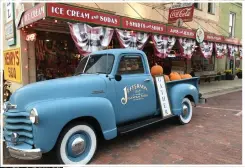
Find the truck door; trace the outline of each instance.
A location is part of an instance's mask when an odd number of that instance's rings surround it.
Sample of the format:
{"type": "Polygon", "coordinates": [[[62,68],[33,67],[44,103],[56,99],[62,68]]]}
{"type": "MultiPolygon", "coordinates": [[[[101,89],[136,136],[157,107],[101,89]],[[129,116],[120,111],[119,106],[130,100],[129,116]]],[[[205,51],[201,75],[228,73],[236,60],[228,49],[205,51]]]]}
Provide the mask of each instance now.
{"type": "Polygon", "coordinates": [[[115,104],[117,108],[116,117],[117,123],[121,123],[127,121],[129,121],[143,117],[150,116],[154,114],[156,110],[156,97],[155,88],[154,84],[153,79],[150,73],[146,71],[147,64],[143,60],[143,56],[139,54],[125,54],[127,55],[122,55],[118,65],[117,73],[122,77],[120,81],[115,81],[116,98],[116,102],[115,104]]]}

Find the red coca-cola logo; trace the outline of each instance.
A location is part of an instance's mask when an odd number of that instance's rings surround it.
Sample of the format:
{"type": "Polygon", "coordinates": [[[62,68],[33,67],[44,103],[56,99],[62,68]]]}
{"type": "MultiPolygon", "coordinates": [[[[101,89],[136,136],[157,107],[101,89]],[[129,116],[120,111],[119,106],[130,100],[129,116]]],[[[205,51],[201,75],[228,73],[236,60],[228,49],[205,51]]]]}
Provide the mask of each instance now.
{"type": "Polygon", "coordinates": [[[192,9],[190,8],[187,8],[183,9],[179,9],[173,10],[170,14],[170,18],[178,18],[189,17],[191,14],[192,9]]]}

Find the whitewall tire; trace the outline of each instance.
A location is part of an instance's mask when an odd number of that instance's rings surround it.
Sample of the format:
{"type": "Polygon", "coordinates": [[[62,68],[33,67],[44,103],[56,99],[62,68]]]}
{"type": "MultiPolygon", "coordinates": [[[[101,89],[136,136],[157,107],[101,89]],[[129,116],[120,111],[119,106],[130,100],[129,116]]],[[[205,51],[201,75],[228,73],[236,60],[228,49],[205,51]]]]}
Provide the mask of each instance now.
{"type": "Polygon", "coordinates": [[[187,98],[184,98],[182,101],[182,110],[180,116],[179,114],[179,119],[181,124],[187,124],[191,121],[192,117],[193,109],[192,110],[192,105],[191,101],[187,98]]]}
{"type": "Polygon", "coordinates": [[[86,164],[90,162],[94,155],[97,147],[97,139],[96,134],[93,128],[88,124],[84,123],[79,123],[81,124],[74,124],[66,128],[62,133],[59,139],[59,141],[57,145],[57,156],[61,163],[64,164],[86,164]]]}

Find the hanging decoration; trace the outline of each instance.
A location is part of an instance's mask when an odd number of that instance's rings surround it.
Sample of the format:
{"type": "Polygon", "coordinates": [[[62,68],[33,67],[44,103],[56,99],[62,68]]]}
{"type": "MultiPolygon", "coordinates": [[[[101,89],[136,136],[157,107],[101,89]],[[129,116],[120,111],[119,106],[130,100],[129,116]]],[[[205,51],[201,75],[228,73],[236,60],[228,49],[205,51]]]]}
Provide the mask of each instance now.
{"type": "Polygon", "coordinates": [[[119,40],[121,48],[129,48],[141,50],[143,49],[149,37],[149,34],[147,33],[133,31],[129,31],[125,30],[116,29],[117,36],[119,40]]]}
{"type": "Polygon", "coordinates": [[[196,42],[194,39],[187,38],[183,38],[181,37],[177,40],[179,41],[181,54],[182,56],[188,59],[192,59],[191,58],[195,50],[196,42]]]}
{"type": "Polygon", "coordinates": [[[224,58],[224,56],[228,53],[227,44],[215,43],[214,47],[215,45],[216,58],[220,59],[224,58]]]}
{"type": "Polygon", "coordinates": [[[204,57],[207,59],[211,57],[213,52],[213,42],[209,42],[205,41],[202,43],[200,43],[199,48],[200,46],[201,53],[203,56],[204,57]]]}
{"type": "Polygon", "coordinates": [[[155,55],[160,58],[164,58],[168,56],[168,55],[172,49],[176,41],[176,38],[172,36],[156,35],[152,35],[152,39],[154,46],[155,55]]]}
{"type": "Polygon", "coordinates": [[[234,45],[228,45],[228,51],[229,55],[228,53],[230,59],[234,59],[234,58],[236,55],[238,51],[238,46],[234,45]]]}
{"type": "Polygon", "coordinates": [[[71,34],[71,35],[77,47],[80,54],[84,56],[86,56],[91,53],[97,51],[102,50],[107,48],[111,41],[113,35],[114,29],[100,26],[101,27],[92,27],[86,24],[82,23],[77,23],[73,24],[69,23],[68,22],[71,34]]]}

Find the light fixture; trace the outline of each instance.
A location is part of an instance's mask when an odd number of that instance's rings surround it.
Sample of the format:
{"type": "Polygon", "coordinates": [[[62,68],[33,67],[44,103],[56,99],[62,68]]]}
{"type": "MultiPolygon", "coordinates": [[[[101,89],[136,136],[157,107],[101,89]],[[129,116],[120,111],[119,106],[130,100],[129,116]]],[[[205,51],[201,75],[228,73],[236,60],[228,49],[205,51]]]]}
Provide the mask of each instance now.
{"type": "Polygon", "coordinates": [[[32,24],[29,26],[32,27],[32,24]]]}
{"type": "Polygon", "coordinates": [[[149,41],[150,44],[153,44],[153,41],[149,41]]]}
{"type": "Polygon", "coordinates": [[[57,23],[57,20],[55,20],[55,23],[57,23]]]}
{"type": "Polygon", "coordinates": [[[25,27],[28,28],[28,26],[25,27]]]}
{"type": "Polygon", "coordinates": [[[47,39],[45,41],[49,42],[51,40],[47,39]]]}
{"type": "Polygon", "coordinates": [[[45,17],[42,19],[45,20],[45,17]]]}

